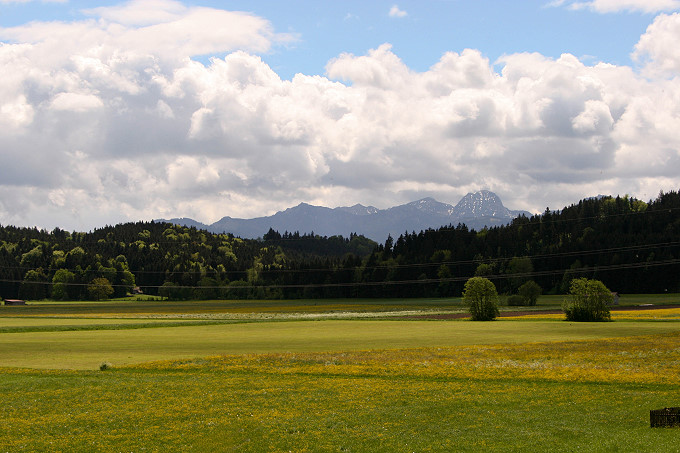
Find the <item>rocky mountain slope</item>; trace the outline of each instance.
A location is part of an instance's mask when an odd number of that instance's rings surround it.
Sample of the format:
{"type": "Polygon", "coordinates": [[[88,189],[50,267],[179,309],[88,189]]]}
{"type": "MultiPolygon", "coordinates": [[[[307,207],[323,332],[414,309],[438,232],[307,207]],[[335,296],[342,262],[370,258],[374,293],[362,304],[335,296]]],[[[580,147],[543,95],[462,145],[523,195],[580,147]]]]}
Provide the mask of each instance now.
{"type": "Polygon", "coordinates": [[[382,243],[390,235],[396,238],[403,233],[463,223],[469,228],[478,230],[486,226],[490,227],[509,223],[513,219],[522,214],[531,216],[527,211],[513,211],[505,207],[499,197],[492,192],[486,190],[467,194],[454,206],[440,202],[432,198],[426,198],[402,205],[382,210],[371,206],[356,205],[348,207],[329,208],[302,203],[270,216],[248,219],[231,218],[227,216],[210,225],[204,224],[189,218],[178,218],[167,220],[168,222],[195,227],[218,233],[231,233],[242,238],[253,238],[262,237],[271,228],[281,233],[286,232],[313,233],[324,236],[341,235],[346,237],[353,233],[360,234],[382,243]]]}

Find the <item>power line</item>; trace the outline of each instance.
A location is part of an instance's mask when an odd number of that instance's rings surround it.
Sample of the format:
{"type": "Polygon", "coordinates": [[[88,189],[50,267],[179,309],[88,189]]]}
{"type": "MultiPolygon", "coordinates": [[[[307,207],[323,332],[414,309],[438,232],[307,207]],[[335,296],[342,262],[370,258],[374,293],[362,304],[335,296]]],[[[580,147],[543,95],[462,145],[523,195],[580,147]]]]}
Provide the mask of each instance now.
{"type": "MultiPolygon", "coordinates": [[[[157,285],[140,285],[144,288],[151,288],[158,289],[162,288],[175,289],[210,289],[236,291],[246,289],[280,289],[313,288],[359,287],[374,286],[387,286],[421,284],[434,284],[450,282],[459,282],[466,281],[473,276],[462,276],[442,278],[357,282],[323,283],[292,284],[246,285],[241,286],[219,285],[202,286],[188,285],[175,285],[171,286],[157,285]]],[[[523,273],[486,275],[483,277],[493,280],[504,280],[516,278],[529,278],[542,276],[559,275],[570,273],[574,275],[613,271],[617,270],[667,266],[680,264],[680,259],[669,259],[667,260],[598,266],[589,266],[578,268],[538,271],[523,273]]],[[[36,281],[31,281],[11,279],[0,279],[0,282],[33,284],[51,286],[59,284],[67,286],[76,286],[81,287],[90,286],[91,283],[36,281]]],[[[128,287],[131,285],[112,284],[112,287],[128,287]]]]}
{"type": "MultiPolygon", "coordinates": [[[[364,272],[399,269],[427,269],[438,266],[463,266],[483,263],[496,264],[510,261],[511,257],[496,258],[400,264],[393,263],[370,266],[333,267],[327,268],[273,268],[269,265],[263,265],[263,269],[257,269],[258,274],[264,275],[317,273],[364,272]]],[[[526,255],[522,256],[535,260],[558,258],[573,256],[580,257],[632,252],[663,248],[669,249],[680,245],[679,240],[661,243],[615,247],[605,249],[526,255]]],[[[193,265],[186,269],[147,270],[141,269],[134,270],[109,268],[107,270],[95,269],[59,268],[72,272],[101,273],[128,271],[136,276],[149,275],[204,275],[223,275],[244,274],[248,269],[220,271],[214,268],[207,270],[193,270],[193,265]]],[[[534,216],[517,226],[526,227],[538,225],[539,227],[559,222],[586,222],[593,219],[604,220],[610,218],[637,215],[658,214],[668,214],[680,210],[680,208],[664,208],[643,211],[614,214],[600,214],[588,217],[580,217],[565,219],[556,219],[552,217],[545,222],[545,216],[534,216]]],[[[600,266],[593,268],[599,271],[618,269],[630,269],[648,266],[659,266],[676,264],[673,260],[665,260],[600,266]]],[[[401,281],[397,284],[405,284],[417,282],[433,283],[463,279],[468,277],[457,277],[452,280],[439,279],[409,280],[401,281]]],[[[571,269],[559,269],[561,270],[539,271],[527,275],[534,276],[551,275],[575,271],[571,269]]],[[[188,240],[151,242],[154,244],[189,244],[198,245],[203,243],[192,240],[188,240]]],[[[41,269],[41,267],[0,266],[0,269],[24,271],[41,269]]],[[[310,285],[301,284],[289,286],[267,286],[237,287],[244,288],[310,287],[310,285]]],[[[489,275],[489,279],[519,278],[517,274],[489,275]]],[[[55,284],[51,282],[36,282],[8,279],[3,281],[11,283],[22,283],[55,284]]],[[[100,241],[74,241],[73,245],[100,244],[100,241]]],[[[268,241],[254,241],[251,245],[269,245],[268,241]]],[[[365,284],[392,284],[388,282],[365,282],[365,284]]],[[[437,231],[455,231],[454,228],[442,228],[437,231]]],[[[299,240],[315,239],[319,236],[303,237],[299,240]]],[[[553,211],[554,216],[562,215],[564,211],[553,211]]],[[[50,265],[46,263],[47,272],[51,272],[50,265]]],[[[71,285],[89,285],[85,282],[71,285]]],[[[219,235],[205,231],[205,233],[214,236],[219,235]]],[[[160,288],[161,286],[144,286],[151,288],[160,288]]],[[[198,286],[190,288],[211,288],[198,286]]],[[[329,284],[317,284],[318,287],[329,284]]],[[[233,288],[220,286],[219,288],[233,288]]],[[[84,235],[93,233],[81,233],[84,235]]],[[[356,282],[349,285],[360,283],[356,282]]]]}
{"type": "MultiPolygon", "coordinates": [[[[331,268],[312,268],[290,269],[263,268],[257,272],[270,274],[283,273],[335,272],[340,271],[373,270],[420,268],[434,267],[443,265],[452,266],[487,263],[491,264],[511,261],[514,257],[490,258],[483,258],[466,260],[430,262],[426,263],[392,264],[385,264],[373,266],[357,266],[346,268],[341,267],[331,268]]],[[[659,248],[680,246],[680,241],[671,241],[659,243],[641,245],[625,246],[585,251],[576,251],[529,255],[521,255],[520,258],[541,259],[574,256],[580,256],[601,255],[609,253],[640,251],[659,248]]],[[[54,270],[66,270],[70,272],[105,273],[113,269],[117,272],[128,271],[135,275],[156,274],[181,274],[196,275],[208,272],[227,274],[245,273],[248,269],[219,271],[215,269],[211,271],[201,271],[168,269],[166,270],[118,269],[102,266],[107,270],[95,269],[81,269],[60,267],[54,270]]],[[[8,266],[0,266],[0,269],[11,269],[27,271],[32,270],[45,269],[41,266],[36,267],[8,266]]]]}

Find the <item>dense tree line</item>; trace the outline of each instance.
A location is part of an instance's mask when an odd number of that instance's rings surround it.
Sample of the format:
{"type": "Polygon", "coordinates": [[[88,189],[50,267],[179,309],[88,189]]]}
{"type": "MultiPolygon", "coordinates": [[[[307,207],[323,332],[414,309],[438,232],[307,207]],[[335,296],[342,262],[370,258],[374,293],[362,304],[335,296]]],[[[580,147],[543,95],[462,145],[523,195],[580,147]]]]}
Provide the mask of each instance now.
{"type": "MultiPolygon", "coordinates": [[[[680,292],[680,193],[660,193],[657,199],[648,203],[628,197],[607,197],[587,199],[556,212],[546,211],[540,215],[516,218],[510,225],[475,231],[468,230],[464,225],[401,235],[396,241],[389,239],[368,259],[373,266],[384,265],[390,278],[405,280],[439,281],[436,285],[419,285],[429,290],[429,295],[459,295],[466,276],[484,276],[492,280],[503,293],[513,293],[528,280],[536,281],[545,293],[567,293],[572,278],[585,277],[601,280],[614,291],[626,293],[680,292]]],[[[409,288],[400,288],[398,291],[409,292],[409,288]]],[[[397,291],[390,291],[390,295],[396,295],[397,291]]]]}
{"type": "MultiPolygon", "coordinates": [[[[92,299],[101,292],[101,278],[109,281],[117,298],[137,289],[147,294],[160,294],[173,298],[248,298],[283,297],[283,290],[270,287],[279,280],[276,273],[320,268],[331,269],[359,262],[375,248],[376,243],[364,237],[352,234],[350,238],[317,236],[312,234],[286,233],[282,235],[272,231],[262,240],[246,240],[227,234],[214,234],[194,228],[155,222],[137,222],[104,227],[87,233],[65,231],[58,228],[50,232],[34,228],[0,227],[0,295],[5,298],[22,298],[32,300],[47,298],[67,300],[92,299]]],[[[302,287],[287,297],[304,293],[302,287]]],[[[304,279],[295,279],[296,284],[304,285],[304,279]]]]}
{"type": "Polygon", "coordinates": [[[87,233],[0,226],[0,295],[5,298],[43,299],[50,298],[66,300],[100,298],[110,292],[104,281],[110,282],[113,297],[123,296],[138,288],[145,293],[180,299],[201,298],[423,297],[461,295],[465,281],[474,275],[491,279],[502,293],[513,294],[529,281],[536,282],[544,293],[567,293],[572,278],[596,278],[618,293],[680,292],[680,194],[670,191],[647,203],[628,197],[587,199],[558,211],[515,219],[510,225],[474,231],[460,225],[403,234],[379,245],[359,235],[324,237],[312,234],[269,231],[261,240],[248,240],[165,223],[142,222],[108,226],[87,233]]]}

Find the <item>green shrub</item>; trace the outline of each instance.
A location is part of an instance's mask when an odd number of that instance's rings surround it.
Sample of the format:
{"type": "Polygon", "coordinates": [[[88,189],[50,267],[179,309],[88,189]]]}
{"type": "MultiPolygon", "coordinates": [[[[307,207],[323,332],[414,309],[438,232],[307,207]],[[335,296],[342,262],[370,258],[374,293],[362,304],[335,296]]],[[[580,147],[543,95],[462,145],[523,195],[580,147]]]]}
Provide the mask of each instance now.
{"type": "Polygon", "coordinates": [[[469,308],[472,320],[477,321],[485,321],[492,320],[499,315],[498,308],[498,296],[496,288],[490,280],[482,277],[472,277],[465,284],[463,292],[463,301],[469,308]]]}
{"type": "Polygon", "coordinates": [[[525,301],[523,297],[519,295],[511,295],[509,296],[508,296],[506,301],[508,306],[520,306],[525,305],[525,301]]]}
{"type": "Polygon", "coordinates": [[[90,299],[95,300],[100,300],[107,299],[113,295],[114,291],[113,287],[108,279],[100,277],[98,278],[94,278],[91,283],[87,287],[87,292],[90,299]]]}
{"type": "Polygon", "coordinates": [[[563,303],[563,310],[568,321],[586,322],[601,321],[611,321],[610,306],[613,302],[613,296],[611,292],[601,281],[593,279],[581,278],[571,280],[569,295],[570,298],[563,303]]]}
{"type": "Polygon", "coordinates": [[[518,294],[523,300],[523,305],[534,306],[536,305],[539,296],[541,295],[542,291],[541,287],[533,280],[529,280],[523,284],[518,288],[518,294]]]}

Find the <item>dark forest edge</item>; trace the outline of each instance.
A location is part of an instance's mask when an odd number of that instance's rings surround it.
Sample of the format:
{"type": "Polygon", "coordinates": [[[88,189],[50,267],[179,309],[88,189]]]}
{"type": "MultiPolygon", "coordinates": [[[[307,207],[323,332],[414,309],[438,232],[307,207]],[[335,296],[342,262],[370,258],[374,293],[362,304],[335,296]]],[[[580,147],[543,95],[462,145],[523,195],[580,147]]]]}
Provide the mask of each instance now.
{"type": "Polygon", "coordinates": [[[601,280],[611,290],[624,294],[680,292],[680,194],[672,190],[647,203],[627,196],[586,199],[556,212],[547,209],[543,214],[515,219],[512,224],[475,231],[460,225],[403,234],[395,239],[390,237],[380,245],[360,235],[326,237],[270,230],[261,240],[251,240],[166,223],[138,222],[103,227],[87,233],[0,226],[0,294],[3,298],[71,300],[105,299],[139,292],[179,300],[245,299],[459,297],[466,279],[481,275],[493,281],[501,294],[514,294],[526,282],[534,280],[545,294],[565,294],[572,278],[583,277],[601,280]]]}

